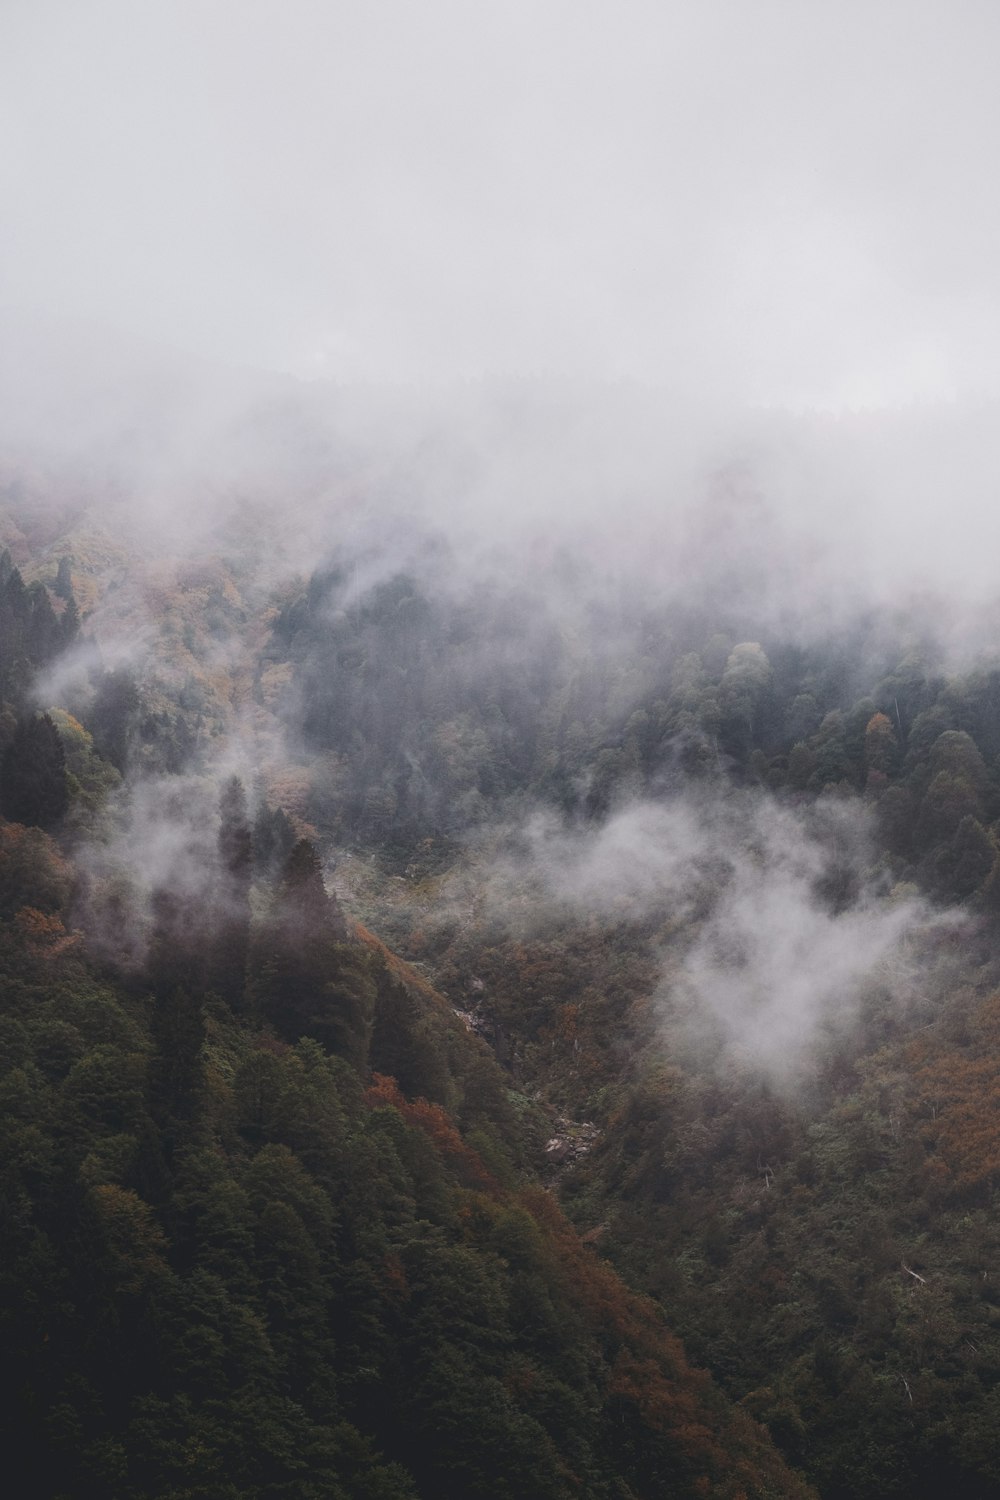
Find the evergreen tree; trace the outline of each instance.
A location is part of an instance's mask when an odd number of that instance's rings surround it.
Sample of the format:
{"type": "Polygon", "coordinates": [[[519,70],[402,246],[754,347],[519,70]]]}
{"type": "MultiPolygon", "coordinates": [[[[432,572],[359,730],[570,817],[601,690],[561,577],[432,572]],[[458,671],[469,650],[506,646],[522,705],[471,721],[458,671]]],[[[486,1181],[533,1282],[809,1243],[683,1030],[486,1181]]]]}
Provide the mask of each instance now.
{"type": "Polygon", "coordinates": [[[140,705],[140,694],[132,676],[125,668],[103,674],[90,713],[90,727],[99,752],[124,774],[126,770],[140,705]]]}
{"type": "Polygon", "coordinates": [[[418,1095],[434,1100],[443,1100],[446,1095],[446,1073],[440,1056],[423,1024],[420,1005],[403,984],[392,976],[386,965],[381,964],[375,974],[376,990],[369,1060],[372,1071],[395,1078],[403,1093],[411,1097],[418,1095]]]}
{"type": "Polygon", "coordinates": [[[35,581],[26,591],[26,600],[28,608],[27,632],[26,641],[29,660],[33,667],[45,666],[55,658],[63,644],[61,623],[52,606],[48,591],[41,582],[35,581]]]}
{"type": "Polygon", "coordinates": [[[152,1020],[152,1038],[154,1045],[147,1082],[150,1114],[161,1130],[168,1127],[168,1138],[163,1142],[169,1153],[176,1143],[176,1126],[190,1119],[194,1111],[202,1081],[201,1055],[205,1037],[205,1030],[200,1000],[187,989],[179,988],[156,998],[152,1020]]]}
{"type": "Polygon", "coordinates": [[[239,777],[233,775],[227,782],[220,796],[219,854],[224,871],[243,889],[248,889],[251,876],[253,851],[251,830],[248,819],[246,792],[239,777]]]}
{"type": "Polygon", "coordinates": [[[10,553],[6,551],[3,555],[7,567],[0,569],[0,683],[0,702],[20,703],[30,675],[30,665],[27,652],[27,622],[30,609],[20,571],[10,566],[10,553]]]}
{"type": "Polygon", "coordinates": [[[346,943],[347,929],[336,899],[326,893],[320,861],[311,842],[299,839],[289,856],[271,910],[258,935],[255,969],[255,994],[261,1013],[281,1035],[293,1040],[304,1035],[314,1037],[329,1049],[361,1068],[366,1064],[375,993],[368,957],[360,947],[346,943]]]}
{"type": "Polygon", "coordinates": [[[294,827],[282,808],[271,809],[262,798],[254,824],[252,843],[255,870],[262,875],[271,875],[282,868],[296,841],[294,827]]]}
{"type": "Polygon", "coordinates": [[[75,599],[71,594],[68,599],[60,621],[60,632],[63,646],[67,646],[73,643],[79,633],[80,623],[79,611],[75,599]]]}
{"type": "Polygon", "coordinates": [[[253,867],[253,840],[247,812],[247,798],[242,782],[234,775],[226,784],[220,797],[220,823],[218,839],[219,870],[215,901],[217,912],[212,970],[210,986],[235,1009],[241,1009],[244,1003],[247,954],[250,924],[249,896],[253,867]]]}
{"type": "Polygon", "coordinates": [[[50,716],[43,714],[21,719],[4,753],[0,773],[0,810],[12,821],[45,828],[52,828],[65,813],[68,803],[65,757],[61,740],[50,716]]]}
{"type": "Polygon", "coordinates": [[[213,913],[202,891],[181,892],[158,889],[153,894],[151,903],[153,923],[146,964],[149,981],[158,995],[166,995],[178,988],[187,988],[199,996],[204,994],[209,973],[214,939],[213,928],[213,913]]]}
{"type": "Polygon", "coordinates": [[[56,577],[53,587],[53,592],[59,597],[67,601],[71,599],[73,594],[70,558],[64,554],[59,560],[56,577]]]}

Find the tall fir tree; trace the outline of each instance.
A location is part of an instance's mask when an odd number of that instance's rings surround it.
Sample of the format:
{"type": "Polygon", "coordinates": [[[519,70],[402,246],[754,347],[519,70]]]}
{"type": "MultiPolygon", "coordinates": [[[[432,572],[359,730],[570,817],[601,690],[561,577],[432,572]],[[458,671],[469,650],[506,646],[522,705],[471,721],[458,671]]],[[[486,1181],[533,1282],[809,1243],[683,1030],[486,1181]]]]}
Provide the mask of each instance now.
{"type": "Polygon", "coordinates": [[[0,810],[11,821],[48,829],[54,827],[65,813],[68,805],[68,793],[64,750],[54,723],[47,714],[21,718],[0,763],[0,810]]]}
{"type": "Polygon", "coordinates": [[[367,954],[357,945],[347,943],[347,928],[336,899],[325,890],[321,863],[311,842],[299,839],[289,855],[270,912],[258,933],[254,966],[256,1002],[262,1015],[281,1035],[293,1040],[310,1035],[361,1070],[366,1066],[375,998],[375,987],[367,954]]]}
{"type": "Polygon", "coordinates": [[[210,985],[236,1011],[244,1009],[247,956],[250,926],[250,889],[253,871],[253,838],[248,816],[246,792],[240,779],[234,775],[227,781],[220,798],[220,821],[218,839],[218,876],[215,893],[217,911],[210,985]]]}

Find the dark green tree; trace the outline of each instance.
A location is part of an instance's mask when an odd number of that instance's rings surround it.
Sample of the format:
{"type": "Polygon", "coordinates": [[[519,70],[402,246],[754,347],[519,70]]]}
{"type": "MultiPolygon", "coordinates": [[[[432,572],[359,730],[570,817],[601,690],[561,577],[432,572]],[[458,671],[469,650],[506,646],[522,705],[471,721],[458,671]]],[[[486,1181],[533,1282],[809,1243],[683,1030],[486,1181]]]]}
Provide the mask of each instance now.
{"type": "Polygon", "coordinates": [[[218,840],[219,873],[215,893],[216,916],[213,959],[210,986],[235,1009],[242,1009],[244,1001],[250,922],[249,896],[253,870],[253,841],[247,810],[247,798],[242,782],[235,775],[227,781],[220,798],[220,822],[218,840]]]}
{"type": "Polygon", "coordinates": [[[359,946],[346,943],[347,929],[336,900],[326,893],[319,857],[309,840],[299,840],[290,854],[269,916],[263,923],[256,942],[255,989],[257,1003],[263,1015],[281,1035],[293,1040],[304,1035],[313,1037],[360,1069],[366,1063],[375,992],[368,956],[359,946]]]}
{"type": "Polygon", "coordinates": [[[271,809],[262,798],[253,828],[252,847],[255,871],[263,875],[271,875],[282,868],[296,841],[294,827],[282,808],[271,809]]]}
{"type": "Polygon", "coordinates": [[[0,810],[12,821],[45,828],[54,827],[65,813],[68,803],[65,757],[61,740],[51,718],[44,714],[21,719],[4,753],[0,773],[0,810]]]}
{"type": "Polygon", "coordinates": [[[141,700],[138,688],[130,672],[123,668],[103,674],[89,716],[89,725],[99,752],[124,774],[127,769],[131,747],[136,731],[141,700]]]}
{"type": "Polygon", "coordinates": [[[154,1045],[148,1076],[149,1111],[153,1119],[163,1132],[162,1143],[169,1154],[176,1143],[177,1126],[192,1118],[202,1081],[201,1055],[205,1037],[205,1030],[200,999],[187,990],[178,988],[156,998],[152,1020],[152,1038],[154,1045]]]}
{"type": "Polygon", "coordinates": [[[63,555],[59,560],[56,577],[53,586],[53,593],[58,597],[68,601],[73,595],[70,557],[63,555]]]}
{"type": "Polygon", "coordinates": [[[70,595],[60,620],[60,633],[63,646],[68,646],[75,640],[79,633],[80,625],[79,611],[75,599],[70,595]]]}
{"type": "Polygon", "coordinates": [[[447,1073],[443,1060],[423,1020],[421,1008],[413,996],[383,963],[375,973],[376,990],[369,1062],[373,1071],[394,1077],[405,1094],[442,1101],[446,1095],[447,1073]]]}

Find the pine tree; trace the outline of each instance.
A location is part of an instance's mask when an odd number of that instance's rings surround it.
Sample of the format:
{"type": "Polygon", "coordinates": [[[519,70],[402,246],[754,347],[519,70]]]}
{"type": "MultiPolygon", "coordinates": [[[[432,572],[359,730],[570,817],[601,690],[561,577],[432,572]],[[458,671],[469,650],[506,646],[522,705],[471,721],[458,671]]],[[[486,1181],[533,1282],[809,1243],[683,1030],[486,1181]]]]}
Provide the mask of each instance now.
{"type": "Polygon", "coordinates": [[[235,1009],[240,1010],[244,1004],[247,952],[249,939],[250,913],[249,895],[253,868],[253,841],[247,810],[246,791],[238,777],[234,776],[226,783],[220,798],[220,823],[218,839],[219,870],[216,891],[217,918],[210,986],[235,1009]]]}
{"type": "Polygon", "coordinates": [[[220,813],[219,853],[224,872],[244,890],[248,890],[251,876],[253,855],[251,828],[248,819],[246,792],[240,779],[234,775],[227,782],[221,794],[219,807],[220,813]]]}
{"type": "Polygon", "coordinates": [[[140,702],[139,691],[130,673],[124,669],[104,674],[97,689],[88,724],[100,753],[124,774],[126,770],[140,702]]]}
{"type": "Polygon", "coordinates": [[[44,828],[52,828],[65,813],[68,803],[65,757],[61,740],[51,718],[45,714],[21,719],[4,753],[0,774],[0,809],[11,821],[44,828]]]}
{"type": "Polygon", "coordinates": [[[375,994],[368,957],[360,947],[346,943],[347,929],[337,901],[326,893],[320,860],[311,842],[299,839],[289,856],[269,916],[262,925],[256,944],[255,995],[261,1013],[283,1037],[294,1040],[306,1034],[362,1069],[366,1064],[375,994]]]}
{"type": "Polygon", "coordinates": [[[63,647],[68,646],[76,639],[79,632],[80,624],[79,611],[74,597],[70,594],[60,620],[60,629],[63,647]]]}
{"type": "Polygon", "coordinates": [[[202,1083],[202,1067],[201,1056],[205,1038],[205,1031],[200,999],[189,990],[180,987],[157,997],[152,1019],[152,1036],[154,1051],[150,1063],[147,1083],[150,1115],[161,1129],[170,1125],[163,1143],[171,1149],[175,1143],[176,1126],[192,1117],[202,1083]]]}
{"type": "Polygon", "coordinates": [[[253,853],[255,869],[262,875],[269,875],[282,868],[296,841],[293,825],[282,808],[270,809],[262,799],[253,828],[253,853]]]}
{"type": "Polygon", "coordinates": [[[56,577],[53,587],[53,594],[67,601],[72,597],[72,587],[71,566],[69,557],[65,555],[59,559],[56,577]]]}

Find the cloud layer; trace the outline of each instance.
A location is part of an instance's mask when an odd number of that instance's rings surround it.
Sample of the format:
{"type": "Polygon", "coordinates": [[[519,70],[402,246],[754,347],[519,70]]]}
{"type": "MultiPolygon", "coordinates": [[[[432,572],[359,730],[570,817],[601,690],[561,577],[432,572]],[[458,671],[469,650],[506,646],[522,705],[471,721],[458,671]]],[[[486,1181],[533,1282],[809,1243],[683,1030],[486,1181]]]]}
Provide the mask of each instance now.
{"type": "Polygon", "coordinates": [[[0,283],[10,304],[101,319],[219,357],[333,377],[426,379],[488,373],[625,375],[752,400],[843,404],[935,396],[992,384],[1000,309],[994,274],[1000,219],[994,167],[1000,112],[993,70],[1000,16],[986,0],[887,0],[827,7],[730,0],[572,4],[567,0],[471,7],[458,0],[329,4],[322,0],[155,0],[136,8],[125,0],[11,0],[0,22],[0,127],[11,146],[0,169],[0,283]]]}

